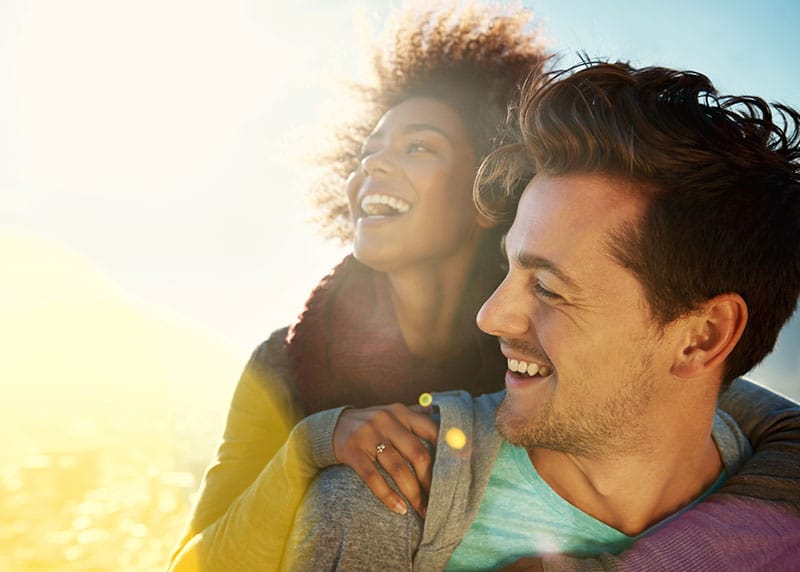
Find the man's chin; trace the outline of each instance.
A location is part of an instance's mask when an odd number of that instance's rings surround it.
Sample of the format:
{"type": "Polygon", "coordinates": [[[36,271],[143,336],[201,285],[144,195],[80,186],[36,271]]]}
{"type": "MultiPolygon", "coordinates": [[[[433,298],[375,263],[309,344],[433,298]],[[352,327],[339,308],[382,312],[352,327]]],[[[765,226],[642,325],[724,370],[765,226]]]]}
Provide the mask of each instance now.
{"type": "Polygon", "coordinates": [[[531,411],[521,407],[517,400],[506,395],[495,412],[495,424],[500,435],[507,441],[513,445],[527,447],[534,446],[535,436],[535,426],[539,424],[540,412],[531,411]]]}

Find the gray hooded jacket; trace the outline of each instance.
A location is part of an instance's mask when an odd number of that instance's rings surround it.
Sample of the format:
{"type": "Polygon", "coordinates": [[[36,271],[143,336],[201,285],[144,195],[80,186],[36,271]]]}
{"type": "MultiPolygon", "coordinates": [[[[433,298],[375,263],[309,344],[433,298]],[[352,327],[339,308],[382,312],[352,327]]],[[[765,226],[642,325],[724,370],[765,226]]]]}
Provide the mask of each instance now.
{"type": "MultiPolygon", "coordinates": [[[[422,571],[443,570],[453,552],[473,522],[490,475],[502,438],[494,427],[494,412],[504,392],[473,398],[465,392],[456,391],[434,395],[434,404],[440,415],[440,438],[437,445],[427,516],[424,522],[412,509],[402,516],[388,510],[349,467],[338,466],[325,470],[312,485],[297,516],[290,543],[288,564],[290,570],[349,570],[422,571]],[[463,431],[467,444],[461,449],[451,447],[446,436],[451,429],[463,431]]],[[[734,421],[722,411],[717,411],[712,433],[729,476],[734,474],[751,453],[750,446],[734,421]]]]}

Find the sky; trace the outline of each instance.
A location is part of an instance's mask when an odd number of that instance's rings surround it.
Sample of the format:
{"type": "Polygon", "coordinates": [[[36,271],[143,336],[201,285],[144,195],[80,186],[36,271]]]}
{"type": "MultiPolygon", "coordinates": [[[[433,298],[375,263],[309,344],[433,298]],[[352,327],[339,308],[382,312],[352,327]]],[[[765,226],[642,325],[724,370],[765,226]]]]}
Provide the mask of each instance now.
{"type": "MultiPolygon", "coordinates": [[[[314,284],[347,250],[317,237],[305,196],[310,168],[307,156],[318,148],[324,129],[337,118],[338,86],[364,74],[364,29],[377,31],[393,2],[299,0],[291,2],[231,0],[71,0],[0,0],[0,388],[47,388],[58,395],[132,386],[158,386],[175,403],[221,415],[239,372],[252,349],[274,329],[293,321],[314,284]]],[[[800,8],[790,0],[753,2],[531,0],[520,4],[532,9],[551,49],[569,63],[579,50],[594,56],[697,70],[709,75],[721,91],[752,94],[800,107],[795,35],[800,26],[800,8]]],[[[775,354],[753,375],[794,398],[800,398],[800,323],[795,319],[780,341],[775,354]]]]}

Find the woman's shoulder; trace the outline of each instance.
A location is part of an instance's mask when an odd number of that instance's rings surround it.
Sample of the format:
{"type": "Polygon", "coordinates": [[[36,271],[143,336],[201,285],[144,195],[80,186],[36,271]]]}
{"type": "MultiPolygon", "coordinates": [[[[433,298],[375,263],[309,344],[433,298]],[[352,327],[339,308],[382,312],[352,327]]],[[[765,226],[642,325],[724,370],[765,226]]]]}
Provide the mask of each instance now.
{"type": "Polygon", "coordinates": [[[286,337],[289,327],[283,327],[273,331],[268,338],[261,342],[252,353],[239,382],[239,392],[247,390],[248,395],[255,391],[268,395],[270,399],[277,400],[295,416],[299,415],[301,409],[298,398],[295,381],[296,377],[288,352],[286,337]]]}
{"type": "Polygon", "coordinates": [[[247,365],[247,369],[268,370],[273,370],[284,378],[292,377],[289,375],[282,375],[291,373],[291,366],[288,354],[288,347],[286,339],[289,328],[290,327],[286,326],[275,330],[270,334],[268,338],[261,342],[254,350],[247,365]]]}

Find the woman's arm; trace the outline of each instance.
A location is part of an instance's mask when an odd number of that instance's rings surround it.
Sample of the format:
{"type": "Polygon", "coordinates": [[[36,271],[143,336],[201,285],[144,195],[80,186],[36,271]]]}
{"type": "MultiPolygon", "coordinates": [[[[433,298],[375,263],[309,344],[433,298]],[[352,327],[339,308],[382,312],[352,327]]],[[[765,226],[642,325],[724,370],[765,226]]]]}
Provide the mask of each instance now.
{"type": "Polygon", "coordinates": [[[619,555],[606,554],[594,559],[580,559],[563,556],[548,556],[543,559],[545,572],[614,570],[619,571],[657,570],[789,570],[796,565],[797,551],[800,544],[800,407],[795,403],[749,381],[738,379],[721,397],[719,405],[735,419],[752,444],[755,453],[738,473],[729,478],[719,492],[656,529],[619,555]]]}
{"type": "Polygon", "coordinates": [[[386,483],[377,470],[375,459],[394,476],[416,510],[422,510],[422,492],[403,457],[410,458],[418,475],[428,474],[431,462],[430,456],[418,437],[436,441],[436,426],[430,417],[398,405],[362,410],[351,409],[338,423],[340,409],[315,414],[296,425],[302,414],[293,386],[294,373],[287,356],[284,329],[275,332],[253,353],[237,385],[229,411],[226,428],[214,462],[207,471],[187,530],[171,559],[173,570],[214,570],[224,561],[226,571],[236,562],[257,567],[277,562],[294,514],[308,485],[320,469],[341,462],[352,466],[370,485],[387,506],[399,505],[405,513],[405,503],[386,483]],[[377,460],[376,445],[385,442],[385,451],[377,460]]]}
{"type": "Polygon", "coordinates": [[[286,332],[285,328],[276,331],[264,342],[256,348],[245,367],[237,385],[229,408],[225,430],[214,460],[205,473],[198,500],[193,509],[190,526],[194,531],[203,529],[222,515],[234,500],[252,483],[268,461],[285,442],[290,430],[301,417],[300,408],[292,388],[291,380],[293,376],[286,354],[284,341],[286,332]]]}
{"type": "Polygon", "coordinates": [[[593,559],[570,558],[563,555],[544,557],[544,571],[592,572],[605,570],[624,571],[658,571],[701,570],[705,572],[750,572],[755,570],[784,571],[796,570],[798,549],[800,545],[800,515],[786,508],[765,500],[722,494],[716,494],[638,541],[629,549],[618,555],[605,554],[593,559]]]}
{"type": "Polygon", "coordinates": [[[753,456],[736,475],[730,477],[720,492],[773,501],[800,514],[800,405],[752,382],[739,378],[731,386],[720,398],[720,407],[734,418],[751,443],[754,450],[753,456]]]}
{"type": "MultiPolygon", "coordinates": [[[[286,358],[284,342],[285,330],[278,330],[253,353],[237,385],[229,411],[225,432],[214,462],[206,472],[197,503],[194,508],[188,529],[171,560],[175,570],[212,570],[217,557],[226,554],[231,544],[243,540],[250,543],[248,526],[266,520],[291,518],[291,503],[298,503],[310,478],[322,467],[332,462],[331,434],[335,419],[331,421],[331,414],[317,416],[292,430],[300,415],[290,380],[293,374],[286,358]]],[[[266,553],[270,542],[278,542],[278,529],[270,526],[269,531],[257,539],[255,550],[266,553]]]]}
{"type": "Polygon", "coordinates": [[[291,529],[295,513],[309,485],[319,471],[313,445],[314,435],[331,434],[341,408],[318,413],[304,419],[292,429],[286,442],[269,461],[250,486],[232,502],[225,513],[207,527],[191,535],[173,559],[170,570],[175,571],[270,570],[278,568],[283,549],[291,529]]]}

